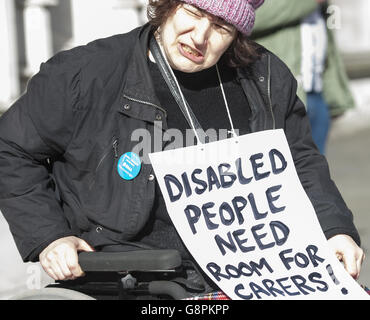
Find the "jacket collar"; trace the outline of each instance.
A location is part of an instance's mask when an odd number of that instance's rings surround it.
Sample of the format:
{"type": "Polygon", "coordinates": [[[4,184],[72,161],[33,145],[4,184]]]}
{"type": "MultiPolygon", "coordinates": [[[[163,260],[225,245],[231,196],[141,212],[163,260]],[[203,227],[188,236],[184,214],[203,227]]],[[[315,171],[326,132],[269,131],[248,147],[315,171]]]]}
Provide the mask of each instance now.
{"type": "Polygon", "coordinates": [[[137,42],[135,42],[132,56],[128,66],[126,79],[122,96],[129,97],[138,101],[143,101],[149,104],[158,106],[161,104],[155,94],[155,90],[152,81],[148,64],[148,43],[153,31],[152,27],[148,23],[140,29],[137,42]]]}

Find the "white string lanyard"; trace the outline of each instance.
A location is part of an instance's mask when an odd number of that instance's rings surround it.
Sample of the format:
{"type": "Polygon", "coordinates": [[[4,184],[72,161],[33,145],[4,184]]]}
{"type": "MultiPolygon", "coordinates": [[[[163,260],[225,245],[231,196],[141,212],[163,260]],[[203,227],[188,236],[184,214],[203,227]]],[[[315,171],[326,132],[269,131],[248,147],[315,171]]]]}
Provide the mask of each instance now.
{"type": "Polygon", "coordinates": [[[228,103],[224,89],[223,85],[222,80],[219,69],[218,64],[216,64],[216,68],[220,85],[220,86],[222,93],[224,99],[225,105],[229,119],[233,136],[234,138],[238,136],[237,135],[234,126],[230,111],[228,103]]]}
{"type": "MultiPolygon", "coordinates": [[[[198,144],[203,144],[200,139],[191,116],[189,110],[188,106],[182,91],[177,79],[171,67],[170,66],[166,56],[163,51],[161,46],[160,46],[164,59],[172,75],[180,94],[181,98],[183,101],[189,120],[190,118],[191,125],[196,137],[198,144]]],[[[231,127],[231,130],[233,137],[237,137],[237,136],[232,119],[228,103],[224,89],[219,69],[218,64],[216,64],[216,68],[221,90],[228,116],[231,127]]]]}

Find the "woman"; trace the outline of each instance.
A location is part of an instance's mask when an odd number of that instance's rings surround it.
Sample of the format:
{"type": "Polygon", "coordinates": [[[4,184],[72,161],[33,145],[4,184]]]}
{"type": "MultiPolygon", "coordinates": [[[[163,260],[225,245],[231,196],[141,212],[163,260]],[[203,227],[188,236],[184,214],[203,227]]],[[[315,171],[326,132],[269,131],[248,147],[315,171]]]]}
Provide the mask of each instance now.
{"type": "Polygon", "coordinates": [[[146,130],[153,137],[157,126],[165,130],[172,128],[185,132],[190,129],[226,129],[232,134],[253,132],[267,129],[284,128],[302,183],[316,210],[323,229],[338,256],[346,263],[347,270],[357,278],[363,257],[363,251],[358,247],[360,240],[352,221],[352,216],[330,178],[325,160],[313,146],[304,106],[296,96],[296,83],[290,72],[280,60],[264,49],[249,42],[247,36],[253,27],[255,11],[264,1],[258,0],[161,0],[149,2],[150,24],[124,35],[119,35],[59,54],[42,66],[40,73],[31,80],[27,92],[0,120],[0,204],[24,261],[40,261],[45,270],[52,278],[60,280],[73,279],[84,274],[78,264],[77,251],[106,250],[123,250],[146,245],[163,248],[178,248],[186,258],[187,253],[170,221],[161,195],[144,151],[142,168],[131,180],[117,174],[118,157],[138,146],[132,135],[139,130],[146,130]],[[166,65],[172,67],[166,77],[162,75],[166,65]],[[168,85],[168,77],[172,77],[176,85],[168,85]],[[178,112],[182,105],[184,113],[178,112]]]}

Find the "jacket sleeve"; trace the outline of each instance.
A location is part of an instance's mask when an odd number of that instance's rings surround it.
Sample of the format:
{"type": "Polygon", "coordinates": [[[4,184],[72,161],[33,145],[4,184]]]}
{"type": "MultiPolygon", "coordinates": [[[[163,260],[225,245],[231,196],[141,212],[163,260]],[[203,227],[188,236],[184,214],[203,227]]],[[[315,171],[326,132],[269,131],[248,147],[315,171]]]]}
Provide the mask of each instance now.
{"type": "Polygon", "coordinates": [[[265,2],[256,12],[256,18],[255,25],[253,31],[253,36],[259,37],[258,36],[259,33],[272,32],[277,29],[285,27],[290,25],[299,23],[301,20],[303,18],[315,10],[318,6],[316,0],[281,0],[277,1],[273,0],[265,0],[265,2]]]}
{"type": "MultiPolygon", "coordinates": [[[[296,94],[297,90],[297,82],[289,70],[279,59],[274,56],[275,64],[280,67],[275,72],[279,77],[275,79],[277,84],[272,92],[272,99],[276,101],[286,101],[288,108],[285,117],[285,126],[284,128],[299,178],[316,212],[319,221],[325,235],[328,239],[337,234],[345,234],[350,235],[360,246],[360,237],[354,225],[352,212],[349,210],[335,184],[331,178],[327,161],[325,157],[319,152],[312,139],[310,124],[308,118],[304,105],[296,94]]],[[[274,108],[279,108],[276,104],[274,108]]]]}
{"type": "Polygon", "coordinates": [[[73,134],[73,125],[76,114],[74,110],[78,109],[79,81],[79,70],[64,61],[63,57],[59,55],[41,66],[40,72],[30,80],[27,91],[0,119],[0,208],[8,223],[18,249],[24,261],[37,261],[39,253],[51,242],[62,237],[73,235],[55,193],[53,181],[46,164],[46,160],[62,157],[65,150],[73,134]]]}

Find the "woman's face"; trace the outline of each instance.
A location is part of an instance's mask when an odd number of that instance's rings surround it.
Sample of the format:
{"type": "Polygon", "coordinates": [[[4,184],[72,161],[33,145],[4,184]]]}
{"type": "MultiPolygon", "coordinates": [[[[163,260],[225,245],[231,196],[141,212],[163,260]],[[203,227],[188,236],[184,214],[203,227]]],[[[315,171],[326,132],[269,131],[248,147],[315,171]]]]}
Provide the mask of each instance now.
{"type": "Polygon", "coordinates": [[[193,6],[186,4],[182,4],[175,11],[159,29],[160,38],[160,42],[169,63],[172,68],[187,73],[197,72],[211,67],[216,64],[235,38],[237,32],[235,28],[217,17],[207,14],[193,6]]]}

